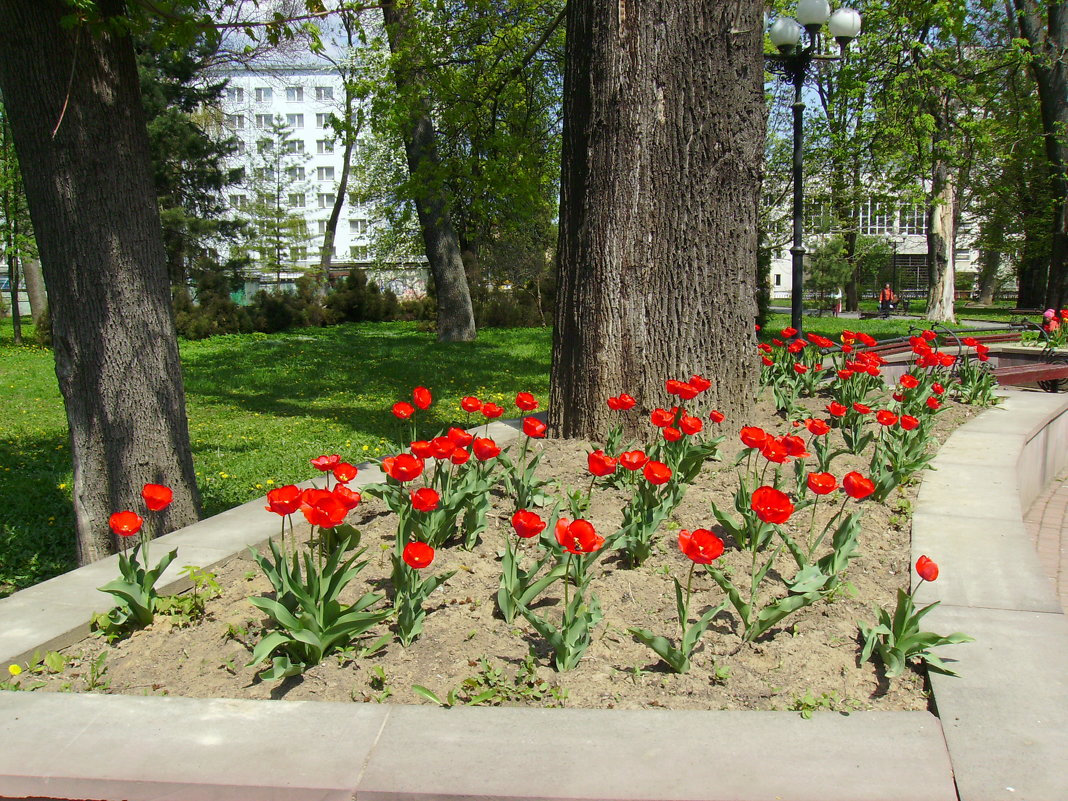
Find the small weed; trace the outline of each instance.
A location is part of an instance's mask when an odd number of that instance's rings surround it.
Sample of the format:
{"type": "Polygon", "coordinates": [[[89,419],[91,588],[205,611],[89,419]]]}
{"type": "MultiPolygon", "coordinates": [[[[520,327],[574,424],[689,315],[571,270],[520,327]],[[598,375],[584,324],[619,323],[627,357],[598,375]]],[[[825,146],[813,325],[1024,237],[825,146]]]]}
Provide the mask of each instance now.
{"type": "Polygon", "coordinates": [[[383,703],[394,694],[392,689],[389,685],[387,676],[384,669],[381,665],[375,665],[371,670],[371,675],[369,680],[370,688],[377,694],[363,697],[365,701],[373,701],[376,703],[383,703]]]}
{"type": "Polygon", "coordinates": [[[807,691],[804,696],[796,697],[788,708],[791,711],[799,711],[803,719],[811,719],[815,711],[822,709],[833,710],[840,700],[835,693],[822,693],[816,697],[811,691],[807,691]]]}
{"type": "Polygon", "coordinates": [[[515,679],[511,680],[485,656],[471,662],[471,666],[480,668],[477,674],[463,680],[458,688],[450,689],[443,700],[428,688],[413,684],[413,691],[440,706],[449,707],[460,705],[479,706],[498,706],[505,703],[536,703],[551,706],[562,706],[567,696],[567,691],[557,685],[551,685],[538,676],[535,656],[531,651],[518,668],[515,679]]]}
{"type": "Polygon", "coordinates": [[[106,663],[108,652],[103,650],[98,656],[89,662],[88,667],[88,673],[85,679],[87,692],[96,692],[94,691],[106,692],[110,686],[110,679],[106,678],[108,667],[106,663]]]}
{"type": "Polygon", "coordinates": [[[724,665],[715,665],[711,679],[711,683],[718,685],[725,685],[729,679],[731,671],[729,667],[724,665]]]}

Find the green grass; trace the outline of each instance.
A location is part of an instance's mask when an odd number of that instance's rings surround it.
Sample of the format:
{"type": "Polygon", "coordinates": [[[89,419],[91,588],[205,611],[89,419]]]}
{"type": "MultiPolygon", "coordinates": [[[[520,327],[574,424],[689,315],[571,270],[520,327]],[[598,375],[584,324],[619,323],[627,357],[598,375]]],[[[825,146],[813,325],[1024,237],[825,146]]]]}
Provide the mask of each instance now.
{"type": "MultiPolygon", "coordinates": [[[[391,451],[391,443],[407,438],[408,430],[389,411],[394,401],[410,400],[412,387],[423,384],[433,391],[436,401],[420,425],[419,436],[429,436],[445,425],[465,422],[458,399],[471,393],[510,409],[517,391],[526,390],[547,403],[551,333],[550,329],[486,329],[473,344],[442,344],[410,323],[348,325],[278,334],[233,335],[180,344],[194,460],[206,516],[263,495],[269,488],[311,477],[308,460],[323,453],[338,453],[355,464],[391,451]]],[[[9,320],[0,327],[0,380],[6,401],[0,414],[0,596],[73,567],[70,455],[64,410],[56,382],[51,351],[35,346],[13,347],[9,320]]]]}

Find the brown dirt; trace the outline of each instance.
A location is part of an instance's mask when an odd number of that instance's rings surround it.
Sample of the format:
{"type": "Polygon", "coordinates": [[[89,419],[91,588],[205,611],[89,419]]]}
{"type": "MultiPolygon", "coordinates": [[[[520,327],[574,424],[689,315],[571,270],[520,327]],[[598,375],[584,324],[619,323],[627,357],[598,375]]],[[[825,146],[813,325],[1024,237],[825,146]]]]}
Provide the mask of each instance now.
{"type": "MultiPolygon", "coordinates": [[[[732,512],[739,425],[726,424],[721,462],[709,464],[659,535],[653,557],[638,570],[625,570],[613,555],[597,560],[592,587],[606,613],[582,662],[570,673],[554,672],[547,649],[524,619],[509,627],[495,613],[499,549],[512,509],[498,496],[489,533],[475,550],[441,549],[431,570],[457,570],[456,574],[430,598],[424,634],[406,650],[395,640],[374,658],[358,658],[354,652],[333,654],[301,677],[262,683],[245,664],[266,620],[246,599],[270,588],[249,557],[238,557],[215,571],[224,592],[208,603],[204,621],[182,627],[165,618],[111,646],[94,637],[66,650],[67,670],[37,677],[47,690],[87,690],[91,662],[105,649],[107,671],[97,688],[111,693],[374,702],[425,703],[410,687],[423,684],[443,698],[451,688],[470,698],[495,683],[504,703],[602,708],[737,709],[758,710],[810,708],[912,710],[928,707],[922,675],[911,672],[889,685],[872,663],[859,664],[858,621],[873,620],[872,604],[891,606],[898,586],[907,586],[910,571],[908,513],[918,482],[893,493],[887,506],[865,501],[860,550],[846,577],[856,591],[799,611],[754,644],[740,641],[733,608],[719,614],[701,642],[688,675],[675,675],[626,631],[632,625],[677,638],[673,575],[684,581],[690,564],[674,543],[678,528],[716,528],[710,502],[732,512]],[[533,652],[534,678],[523,670],[533,652]]],[[[349,591],[350,597],[387,584],[394,521],[382,502],[368,497],[349,519],[361,532],[371,562],[349,591]]],[[[586,443],[575,441],[541,441],[542,472],[568,487],[587,486],[586,443]]],[[[588,518],[604,535],[616,529],[625,500],[617,490],[597,490],[588,518]]],[[[691,610],[702,611],[724,599],[707,573],[696,572],[691,610]]],[[[940,441],[974,410],[950,402],[937,419],[935,440],[940,441]]],[[[788,429],[766,401],[744,422],[780,434],[788,429]]],[[[558,616],[561,584],[549,588],[539,608],[543,615],[558,616]]],[[[717,564],[747,571],[743,557],[724,535],[728,548],[717,564]]],[[[842,455],[831,468],[839,478],[853,468],[868,473],[863,461],[842,455]]],[[[807,509],[788,524],[797,531],[808,530],[807,509]]],[[[825,401],[810,401],[817,416],[825,401]]]]}

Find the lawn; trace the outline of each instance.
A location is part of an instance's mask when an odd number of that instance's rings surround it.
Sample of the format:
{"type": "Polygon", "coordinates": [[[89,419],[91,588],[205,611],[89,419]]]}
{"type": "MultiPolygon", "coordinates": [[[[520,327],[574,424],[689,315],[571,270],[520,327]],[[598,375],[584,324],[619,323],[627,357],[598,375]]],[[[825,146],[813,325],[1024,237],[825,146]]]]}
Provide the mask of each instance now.
{"type": "MultiPolygon", "coordinates": [[[[411,323],[348,325],[275,334],[232,335],[181,344],[193,454],[206,516],[263,495],[272,487],[310,478],[309,458],[325,453],[339,453],[354,464],[389,453],[408,431],[388,411],[395,401],[409,399],[412,387],[426,385],[437,399],[421,431],[425,436],[448,424],[465,422],[457,404],[468,393],[511,409],[516,392],[526,390],[547,403],[551,341],[551,329],[485,329],[474,344],[443,344],[411,323]]],[[[13,346],[10,320],[0,321],[0,379],[5,398],[0,417],[0,596],[69,569],[74,564],[70,453],[64,411],[56,383],[52,351],[35,345],[13,346]]],[[[908,333],[909,322],[808,317],[808,330],[836,338],[843,329],[863,330],[879,339],[908,333]]],[[[764,337],[790,324],[787,315],[771,316],[764,337]]],[[[32,325],[23,324],[32,341],[32,325]]]]}

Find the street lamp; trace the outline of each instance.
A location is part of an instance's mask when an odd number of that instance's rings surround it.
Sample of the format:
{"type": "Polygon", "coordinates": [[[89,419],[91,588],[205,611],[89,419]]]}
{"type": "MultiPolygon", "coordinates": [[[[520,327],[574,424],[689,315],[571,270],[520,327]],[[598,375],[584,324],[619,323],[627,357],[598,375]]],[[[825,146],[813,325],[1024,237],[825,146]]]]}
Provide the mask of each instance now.
{"type": "Polygon", "coordinates": [[[803,245],[803,164],[802,157],[804,104],[802,100],[802,90],[810,66],[817,61],[835,61],[844,57],[848,44],[860,34],[861,15],[851,8],[841,8],[831,13],[829,0],[799,0],[797,7],[797,18],[781,17],[773,22],[768,31],[769,37],[779,53],[765,56],[771,70],[779,74],[794,86],[793,115],[793,157],[792,161],[793,201],[792,215],[793,237],[791,251],[792,265],[791,327],[797,330],[799,336],[803,329],[803,274],[805,249],[803,245]],[[822,27],[826,25],[838,44],[840,52],[838,56],[818,53],[822,27]],[[803,32],[809,37],[807,47],[801,44],[803,32]]]}

